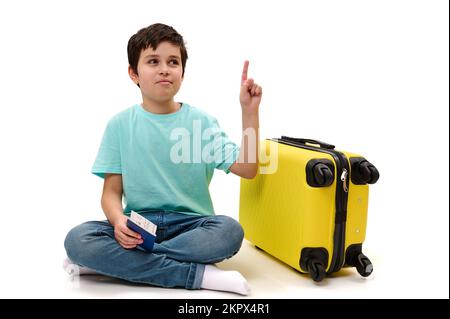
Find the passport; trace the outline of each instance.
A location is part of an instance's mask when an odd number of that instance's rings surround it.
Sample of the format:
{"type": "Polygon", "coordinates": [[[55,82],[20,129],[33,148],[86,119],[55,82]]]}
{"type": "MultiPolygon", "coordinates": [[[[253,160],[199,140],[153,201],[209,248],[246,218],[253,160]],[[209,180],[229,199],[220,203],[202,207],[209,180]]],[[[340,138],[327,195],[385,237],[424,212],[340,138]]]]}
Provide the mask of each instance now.
{"type": "Polygon", "coordinates": [[[144,243],[137,245],[150,252],[153,250],[154,243],[156,238],[156,234],[157,226],[149,220],[135,212],[131,210],[131,213],[127,221],[127,226],[134,231],[138,233],[142,236],[143,242],[144,243]]]}

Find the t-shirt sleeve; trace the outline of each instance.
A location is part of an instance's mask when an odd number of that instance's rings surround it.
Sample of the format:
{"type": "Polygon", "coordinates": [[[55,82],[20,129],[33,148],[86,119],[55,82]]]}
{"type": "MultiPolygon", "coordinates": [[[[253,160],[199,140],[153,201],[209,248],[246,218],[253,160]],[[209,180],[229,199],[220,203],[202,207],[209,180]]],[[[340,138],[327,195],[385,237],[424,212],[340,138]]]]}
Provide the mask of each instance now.
{"type": "Polygon", "coordinates": [[[216,119],[212,120],[211,128],[214,133],[213,147],[214,151],[214,160],[215,168],[221,170],[225,171],[226,175],[230,172],[229,168],[238,158],[240,149],[234,142],[230,140],[226,133],[221,129],[216,119]]]}
{"type": "Polygon", "coordinates": [[[109,121],[105,130],[97,156],[91,171],[94,174],[104,179],[106,173],[118,174],[122,174],[119,131],[117,119],[114,118],[109,121]]]}

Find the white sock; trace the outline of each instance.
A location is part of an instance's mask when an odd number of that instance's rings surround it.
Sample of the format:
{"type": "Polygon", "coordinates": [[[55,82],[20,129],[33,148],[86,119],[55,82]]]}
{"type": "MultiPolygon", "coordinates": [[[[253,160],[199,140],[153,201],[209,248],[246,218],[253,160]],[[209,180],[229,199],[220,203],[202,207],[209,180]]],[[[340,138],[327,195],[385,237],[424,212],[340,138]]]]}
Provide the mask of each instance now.
{"type": "Polygon", "coordinates": [[[250,292],[250,288],[248,283],[246,279],[237,271],[228,271],[222,270],[213,265],[206,265],[205,268],[201,288],[205,289],[214,290],[227,291],[237,293],[243,295],[248,295],[250,292]]]}
{"type": "Polygon", "coordinates": [[[67,257],[64,261],[63,264],[63,269],[70,275],[81,275],[98,274],[95,271],[87,267],[82,266],[75,264],[67,257]]]}

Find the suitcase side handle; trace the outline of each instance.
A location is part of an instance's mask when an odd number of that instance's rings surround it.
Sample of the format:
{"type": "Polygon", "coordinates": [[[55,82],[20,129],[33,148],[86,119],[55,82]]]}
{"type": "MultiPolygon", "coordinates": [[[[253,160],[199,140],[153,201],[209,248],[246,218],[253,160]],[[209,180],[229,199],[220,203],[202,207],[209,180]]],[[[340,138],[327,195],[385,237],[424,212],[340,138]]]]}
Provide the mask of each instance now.
{"type": "Polygon", "coordinates": [[[282,135],[281,140],[290,141],[303,144],[307,144],[306,143],[319,145],[321,148],[330,149],[332,150],[336,148],[335,147],[334,145],[319,141],[318,140],[301,138],[296,138],[284,136],[283,137],[282,135]]]}

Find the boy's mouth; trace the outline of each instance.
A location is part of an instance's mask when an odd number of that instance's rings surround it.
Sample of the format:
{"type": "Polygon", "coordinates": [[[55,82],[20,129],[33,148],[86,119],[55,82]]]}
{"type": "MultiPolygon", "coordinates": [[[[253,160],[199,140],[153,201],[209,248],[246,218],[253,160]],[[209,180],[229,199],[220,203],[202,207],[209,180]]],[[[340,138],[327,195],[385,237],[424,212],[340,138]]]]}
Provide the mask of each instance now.
{"type": "Polygon", "coordinates": [[[171,84],[173,83],[167,80],[161,80],[163,81],[158,81],[157,84],[161,84],[166,85],[171,84]]]}

